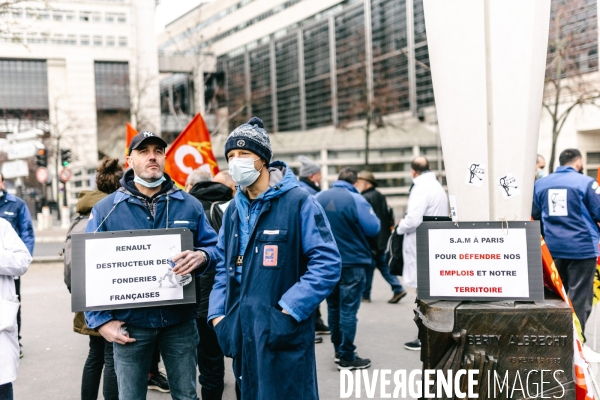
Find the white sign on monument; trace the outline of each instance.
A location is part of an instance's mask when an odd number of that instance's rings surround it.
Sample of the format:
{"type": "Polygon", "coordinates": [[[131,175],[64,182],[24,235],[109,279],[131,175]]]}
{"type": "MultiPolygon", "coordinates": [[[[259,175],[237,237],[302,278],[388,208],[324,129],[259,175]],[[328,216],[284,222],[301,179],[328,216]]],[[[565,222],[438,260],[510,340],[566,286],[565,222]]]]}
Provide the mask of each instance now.
{"type": "Polygon", "coordinates": [[[473,295],[480,297],[507,297],[524,298],[529,297],[529,281],[526,233],[525,229],[511,229],[505,232],[500,229],[468,229],[454,230],[434,229],[428,231],[430,248],[429,253],[430,291],[431,296],[455,297],[460,298],[473,295]]]}

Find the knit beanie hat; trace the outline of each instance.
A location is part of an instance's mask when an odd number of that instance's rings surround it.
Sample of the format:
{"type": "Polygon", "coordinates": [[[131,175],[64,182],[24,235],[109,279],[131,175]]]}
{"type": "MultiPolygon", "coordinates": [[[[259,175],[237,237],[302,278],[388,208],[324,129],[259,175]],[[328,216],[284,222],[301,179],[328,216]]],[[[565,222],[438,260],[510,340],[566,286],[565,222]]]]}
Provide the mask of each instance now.
{"type": "Polygon", "coordinates": [[[300,177],[307,177],[313,174],[320,172],[321,168],[322,167],[318,164],[314,162],[305,156],[300,155],[298,159],[301,163],[299,174],[300,177]]]}
{"type": "Polygon", "coordinates": [[[252,117],[247,123],[241,125],[231,132],[227,139],[225,146],[225,155],[226,159],[229,152],[234,149],[246,149],[256,154],[268,163],[271,161],[272,155],[272,151],[270,141],[267,132],[265,131],[263,121],[257,117],[252,117]]]}

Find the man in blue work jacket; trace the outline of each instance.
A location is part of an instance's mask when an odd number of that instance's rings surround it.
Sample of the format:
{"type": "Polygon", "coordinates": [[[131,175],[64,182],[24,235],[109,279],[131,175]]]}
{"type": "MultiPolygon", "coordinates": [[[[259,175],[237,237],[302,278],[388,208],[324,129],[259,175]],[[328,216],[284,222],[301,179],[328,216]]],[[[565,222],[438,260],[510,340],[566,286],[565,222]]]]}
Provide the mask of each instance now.
{"type": "Polygon", "coordinates": [[[559,156],[560,165],[555,172],[535,182],[533,215],[534,219],[541,219],[544,238],[580,323],[583,332],[585,332],[585,324],[591,312],[593,295],[593,285],[598,253],[599,234],[597,225],[600,221],[600,188],[593,178],[583,175],[583,163],[581,153],[576,149],[566,149],[559,156]]]}
{"type": "Polygon", "coordinates": [[[255,117],[234,130],[226,140],[225,151],[231,176],[238,185],[238,191],[224,214],[217,247],[221,257],[209,303],[208,321],[214,326],[221,347],[225,355],[232,358],[235,377],[240,386],[242,400],[318,399],[314,338],[314,311],[333,289],[340,276],[341,262],[339,253],[323,210],[312,196],[300,188],[292,170],[284,163],[278,161],[268,164],[272,157],[270,141],[261,120],[255,117]]]}
{"type": "Polygon", "coordinates": [[[327,217],[330,222],[342,259],[342,272],[340,281],[327,300],[328,310],[328,320],[335,352],[334,359],[340,370],[345,369],[350,370],[368,368],[371,364],[370,359],[358,357],[355,351],[356,347],[354,343],[357,327],[357,314],[366,282],[366,269],[372,264],[372,253],[367,237],[375,237],[380,231],[380,222],[371,206],[363,196],[359,194],[354,185],[358,179],[357,171],[350,167],[345,167],[340,172],[337,181],[333,183],[332,188],[316,195],[316,199],[325,210],[327,217]]]}
{"type": "MultiPolygon", "coordinates": [[[[218,258],[215,248],[217,235],[206,219],[202,205],[198,200],[174,186],[170,177],[164,173],[166,141],[150,132],[142,132],[132,139],[127,160],[131,167],[123,176],[120,189],[97,203],[92,210],[86,232],[157,229],[186,227],[192,231],[194,250],[187,250],[172,257],[176,265],[172,271],[178,275],[188,274],[198,269],[202,271],[215,265],[218,258]]],[[[158,342],[166,369],[172,397],[178,399],[197,400],[196,383],[196,373],[198,333],[195,321],[196,304],[187,304],[116,310],[85,312],[87,325],[99,331],[106,340],[113,342],[115,367],[117,375],[120,400],[146,399],[148,375],[155,346],[158,342]],[[123,324],[127,326],[127,332],[120,332],[123,324]]]]}
{"type": "MultiPolygon", "coordinates": [[[[8,221],[26,246],[32,256],[35,242],[34,230],[30,214],[26,204],[23,200],[7,192],[5,188],[6,183],[2,174],[0,172],[0,216],[8,221]]],[[[15,282],[16,294],[21,300],[21,279],[15,276],[15,282]]],[[[21,307],[20,307],[17,315],[18,333],[19,343],[21,338],[20,332],[21,328],[21,307]]],[[[23,353],[20,349],[20,357],[23,357],[23,353]]]]}

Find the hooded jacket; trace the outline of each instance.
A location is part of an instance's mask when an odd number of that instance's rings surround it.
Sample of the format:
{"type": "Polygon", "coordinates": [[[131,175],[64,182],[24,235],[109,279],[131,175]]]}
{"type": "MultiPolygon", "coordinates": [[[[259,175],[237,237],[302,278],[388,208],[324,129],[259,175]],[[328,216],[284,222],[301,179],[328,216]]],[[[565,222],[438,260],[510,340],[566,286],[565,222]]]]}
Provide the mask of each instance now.
{"type": "Polygon", "coordinates": [[[231,188],[218,182],[207,181],[209,182],[201,182],[194,185],[189,193],[191,195],[200,201],[204,208],[205,212],[209,212],[212,203],[217,202],[228,201],[233,198],[233,193],[231,188]]]}
{"type": "Polygon", "coordinates": [[[305,177],[300,177],[298,180],[300,189],[303,189],[313,196],[320,192],[321,188],[307,178],[305,177]]]}
{"type": "MultiPolygon", "coordinates": [[[[220,221],[215,221],[216,215],[211,219],[210,212],[212,204],[216,202],[226,202],[231,201],[233,197],[231,188],[217,182],[207,181],[209,182],[200,182],[193,186],[189,193],[202,203],[207,219],[215,231],[218,233],[221,227],[220,221]]],[[[197,318],[207,319],[208,314],[208,305],[209,297],[214,281],[216,273],[216,269],[211,269],[205,273],[196,280],[196,296],[198,307],[197,318]]]]}
{"type": "Polygon", "coordinates": [[[269,169],[270,177],[269,188],[251,202],[242,186],[225,212],[217,246],[220,257],[209,306],[209,321],[219,316],[226,316],[214,328],[224,354],[233,358],[234,372],[244,400],[318,399],[314,345],[314,310],[331,292],[337,283],[341,273],[341,259],[324,211],[312,196],[299,188],[297,180],[284,162],[273,162],[269,169]],[[243,255],[243,266],[236,268],[235,263],[238,255],[243,255]],[[282,309],[288,311],[290,315],[283,314],[282,309]]]}
{"type": "MultiPolygon", "coordinates": [[[[86,229],[88,233],[100,231],[142,230],[172,228],[187,228],[192,230],[194,250],[203,250],[209,255],[210,261],[206,269],[213,268],[219,258],[215,250],[216,234],[206,219],[202,205],[192,196],[174,187],[170,177],[165,174],[167,181],[163,183],[161,190],[151,198],[145,196],[136,189],[133,180],[133,169],[126,172],[121,180],[122,187],[99,202],[93,208],[86,229]]],[[[147,328],[158,328],[172,325],[195,318],[197,305],[183,304],[185,305],[161,306],[141,308],[85,312],[87,326],[94,329],[113,319],[123,321],[131,325],[147,328]]]]}
{"type": "Polygon", "coordinates": [[[25,244],[31,255],[33,255],[35,240],[33,225],[28,207],[23,200],[3,190],[0,199],[0,217],[8,221],[21,239],[25,244]]]}
{"type": "Polygon", "coordinates": [[[9,222],[0,219],[0,336],[0,385],[14,381],[17,375],[19,360],[19,348],[16,318],[20,303],[16,295],[15,288],[14,276],[21,276],[27,271],[32,258],[27,248],[14,230],[9,222]]]}
{"type": "Polygon", "coordinates": [[[316,198],[324,209],[331,224],[342,258],[343,267],[362,267],[369,266],[372,261],[372,255],[368,237],[375,237],[380,229],[380,222],[370,204],[361,196],[353,185],[345,181],[339,180],[333,183],[332,188],[318,194],[316,198]]]}
{"type": "Polygon", "coordinates": [[[97,190],[93,190],[89,191],[85,190],[79,193],[78,201],[76,207],[76,212],[82,216],[86,216],[90,214],[94,206],[101,200],[107,196],[107,193],[97,190]]]}
{"type": "Polygon", "coordinates": [[[360,193],[372,207],[376,215],[379,219],[381,223],[381,228],[376,237],[369,240],[369,242],[373,251],[379,254],[383,254],[387,247],[388,240],[391,234],[391,229],[393,229],[394,222],[392,213],[388,206],[385,196],[374,187],[372,187],[360,193]]]}

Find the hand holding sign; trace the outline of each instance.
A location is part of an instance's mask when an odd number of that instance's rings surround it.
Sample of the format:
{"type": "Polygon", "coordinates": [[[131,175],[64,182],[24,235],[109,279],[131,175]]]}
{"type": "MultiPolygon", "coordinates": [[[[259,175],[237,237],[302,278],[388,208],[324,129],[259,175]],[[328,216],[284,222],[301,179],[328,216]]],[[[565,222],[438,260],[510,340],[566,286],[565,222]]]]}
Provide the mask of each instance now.
{"type": "Polygon", "coordinates": [[[124,323],[123,321],[111,320],[98,328],[98,332],[109,342],[115,342],[119,344],[124,345],[128,343],[132,343],[137,340],[133,338],[130,338],[128,332],[126,336],[121,333],[121,328],[124,323]]]}
{"type": "Polygon", "coordinates": [[[173,256],[172,260],[177,265],[173,268],[173,272],[177,275],[183,275],[190,274],[194,270],[204,263],[206,259],[202,251],[195,251],[187,250],[173,256]]]}

